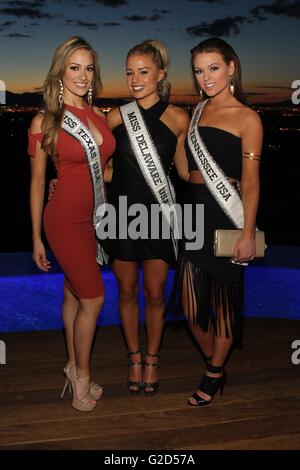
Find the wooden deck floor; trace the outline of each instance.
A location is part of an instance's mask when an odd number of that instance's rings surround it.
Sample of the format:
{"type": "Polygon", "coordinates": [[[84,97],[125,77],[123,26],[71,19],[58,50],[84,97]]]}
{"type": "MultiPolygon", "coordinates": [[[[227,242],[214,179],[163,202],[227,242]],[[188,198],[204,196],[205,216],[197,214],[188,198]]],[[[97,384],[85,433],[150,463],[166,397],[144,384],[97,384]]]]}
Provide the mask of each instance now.
{"type": "Polygon", "coordinates": [[[195,389],[204,370],[204,365],[197,350],[184,329],[176,332],[168,328],[165,333],[161,354],[160,385],[157,395],[150,397],[129,395],[126,388],[127,363],[122,336],[118,327],[106,327],[98,330],[92,365],[94,378],[105,387],[104,396],[92,413],[80,413],[72,409],[70,396],[60,401],[59,395],[63,382],[62,370],[65,358],[64,342],[61,331],[0,334],[0,338],[6,342],[7,352],[7,365],[0,365],[0,449],[71,450],[108,449],[119,450],[136,449],[150,450],[165,449],[181,450],[212,449],[280,449],[285,450],[300,449],[300,366],[291,364],[291,341],[300,338],[299,322],[273,319],[247,319],[245,325],[245,335],[243,351],[235,350],[227,366],[228,382],[223,396],[217,395],[212,404],[204,408],[193,408],[187,405],[187,398],[195,389]]]}

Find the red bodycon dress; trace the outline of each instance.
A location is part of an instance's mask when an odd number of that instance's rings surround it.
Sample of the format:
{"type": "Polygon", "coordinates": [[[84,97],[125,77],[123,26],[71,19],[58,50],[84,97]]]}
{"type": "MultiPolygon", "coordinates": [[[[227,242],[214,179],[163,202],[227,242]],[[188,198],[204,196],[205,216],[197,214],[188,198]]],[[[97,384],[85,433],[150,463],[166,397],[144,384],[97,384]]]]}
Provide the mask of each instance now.
{"type": "MultiPolygon", "coordinates": [[[[57,148],[58,156],[56,165],[58,182],[53,196],[45,208],[43,222],[48,242],[64,273],[66,286],[79,298],[85,299],[98,297],[104,295],[104,287],[99,267],[96,258],[96,240],[92,220],[94,204],[93,187],[86,155],[80,143],[73,137],[61,130],[58,137],[57,148]]],[[[100,147],[102,172],[106,162],[113,153],[115,146],[114,138],[104,119],[88,107],[81,109],[69,105],[65,107],[75,114],[88,126],[88,119],[96,126],[103,138],[103,142],[100,147]]],[[[35,157],[37,140],[42,141],[43,133],[33,134],[29,133],[28,153],[35,157]]]]}

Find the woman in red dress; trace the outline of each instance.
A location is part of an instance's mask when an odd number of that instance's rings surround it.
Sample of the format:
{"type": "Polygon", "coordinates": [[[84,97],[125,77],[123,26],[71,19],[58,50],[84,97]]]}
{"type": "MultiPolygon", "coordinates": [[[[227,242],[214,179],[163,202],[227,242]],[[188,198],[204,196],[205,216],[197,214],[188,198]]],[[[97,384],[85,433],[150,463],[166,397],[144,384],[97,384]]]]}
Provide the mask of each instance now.
{"type": "Polygon", "coordinates": [[[64,273],[64,287],[63,318],[66,334],[68,361],[65,368],[66,380],[62,398],[68,385],[72,384],[73,396],[72,406],[79,411],[92,411],[103,392],[102,386],[90,382],[90,354],[98,315],[104,300],[104,288],[100,270],[96,260],[97,245],[93,225],[94,197],[92,179],[85,150],[81,142],[61,128],[64,113],[69,111],[82,123],[93,138],[100,151],[102,174],[107,160],[114,151],[115,143],[114,138],[101,113],[91,105],[92,97],[99,95],[101,88],[100,70],[97,54],[85,40],[79,37],[72,37],[62,43],[56,50],[51,67],[44,85],[45,112],[37,114],[33,119],[29,131],[29,141],[28,152],[31,156],[31,182],[30,199],[33,233],[33,259],[41,270],[48,272],[51,267],[41,237],[41,231],[45,185],[45,175],[47,154],[53,158],[59,176],[55,193],[45,208],[43,222],[48,241],[64,273]]]}

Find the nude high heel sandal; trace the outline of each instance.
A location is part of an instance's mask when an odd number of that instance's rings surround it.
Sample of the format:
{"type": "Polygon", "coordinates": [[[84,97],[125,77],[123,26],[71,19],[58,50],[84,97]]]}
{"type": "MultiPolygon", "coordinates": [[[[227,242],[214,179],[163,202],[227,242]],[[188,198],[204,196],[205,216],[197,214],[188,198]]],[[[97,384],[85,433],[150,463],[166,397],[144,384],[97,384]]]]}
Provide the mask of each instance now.
{"type": "Polygon", "coordinates": [[[74,365],[69,368],[65,368],[66,379],[63,390],[61,396],[63,397],[65,393],[67,388],[71,385],[71,389],[73,394],[72,407],[79,411],[86,412],[91,411],[95,408],[96,404],[96,400],[92,397],[89,391],[90,387],[89,378],[81,378],[77,375],[75,365],[74,365]],[[78,388],[80,391],[78,394],[78,388]]]}
{"type": "Polygon", "coordinates": [[[72,388],[71,383],[66,373],[66,369],[68,368],[64,368],[64,372],[66,379],[65,377],[65,382],[61,393],[60,398],[63,399],[65,395],[67,388],[70,394],[72,394],[72,388]]]}
{"type": "MultiPolygon", "coordinates": [[[[103,387],[97,383],[91,382],[90,385],[90,389],[89,391],[92,398],[97,401],[101,399],[103,395],[103,387]]],[[[65,377],[66,377],[65,382],[60,398],[63,399],[65,395],[67,388],[69,389],[69,394],[72,394],[72,389],[71,384],[67,376],[67,370],[74,366],[73,365],[69,367],[66,366],[64,369],[64,373],[65,377]]]]}

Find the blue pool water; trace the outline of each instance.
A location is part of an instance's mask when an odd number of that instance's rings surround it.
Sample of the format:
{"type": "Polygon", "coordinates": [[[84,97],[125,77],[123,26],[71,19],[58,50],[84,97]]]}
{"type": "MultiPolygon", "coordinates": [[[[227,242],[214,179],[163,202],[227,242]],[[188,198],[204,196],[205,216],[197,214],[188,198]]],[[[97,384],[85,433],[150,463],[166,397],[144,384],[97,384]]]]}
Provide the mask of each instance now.
{"type": "MultiPolygon", "coordinates": [[[[62,328],[61,311],[63,276],[53,260],[53,270],[51,274],[39,272],[34,266],[29,253],[18,253],[14,254],[0,254],[0,332],[44,330],[62,328]]],[[[245,288],[244,315],[250,317],[267,317],[271,318],[300,319],[300,249],[289,247],[268,247],[268,255],[264,260],[258,261],[246,269],[245,288]]],[[[106,292],[105,304],[98,321],[98,325],[115,325],[119,324],[117,289],[116,281],[110,268],[104,268],[103,275],[106,292]]],[[[171,287],[174,274],[172,270],[169,275],[166,291],[168,296],[171,287]]],[[[143,321],[143,295],[140,291],[139,298],[141,309],[141,321],[143,321]]]]}

